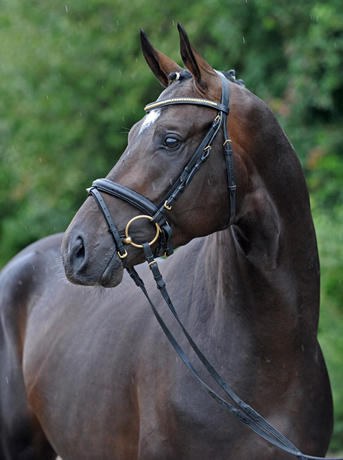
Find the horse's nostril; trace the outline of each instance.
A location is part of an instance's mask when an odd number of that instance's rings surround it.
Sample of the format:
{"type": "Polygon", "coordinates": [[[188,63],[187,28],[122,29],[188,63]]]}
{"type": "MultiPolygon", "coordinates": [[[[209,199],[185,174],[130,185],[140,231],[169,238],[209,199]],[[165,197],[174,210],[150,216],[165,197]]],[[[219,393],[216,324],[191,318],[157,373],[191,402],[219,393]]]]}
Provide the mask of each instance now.
{"type": "Polygon", "coordinates": [[[73,259],[74,265],[74,270],[78,270],[81,266],[84,260],[85,256],[85,250],[84,243],[82,237],[77,237],[74,248],[74,261],[73,259]]]}
{"type": "Polygon", "coordinates": [[[78,238],[78,241],[79,245],[76,251],[75,256],[75,257],[79,259],[80,258],[84,259],[85,252],[83,242],[81,238],[78,238]]]}

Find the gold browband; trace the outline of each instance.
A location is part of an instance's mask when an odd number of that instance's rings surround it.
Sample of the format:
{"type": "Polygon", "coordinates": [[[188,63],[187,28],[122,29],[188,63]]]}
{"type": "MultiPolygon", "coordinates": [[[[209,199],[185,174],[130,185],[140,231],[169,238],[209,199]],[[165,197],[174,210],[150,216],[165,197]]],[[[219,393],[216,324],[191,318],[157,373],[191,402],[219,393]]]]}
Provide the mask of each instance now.
{"type": "Polygon", "coordinates": [[[161,106],[176,103],[174,104],[181,103],[192,103],[204,105],[207,105],[211,107],[217,108],[220,104],[214,101],[209,100],[205,99],[195,98],[190,98],[184,97],[186,98],[176,98],[159,101],[151,103],[145,106],[144,110],[147,111],[161,106]]]}

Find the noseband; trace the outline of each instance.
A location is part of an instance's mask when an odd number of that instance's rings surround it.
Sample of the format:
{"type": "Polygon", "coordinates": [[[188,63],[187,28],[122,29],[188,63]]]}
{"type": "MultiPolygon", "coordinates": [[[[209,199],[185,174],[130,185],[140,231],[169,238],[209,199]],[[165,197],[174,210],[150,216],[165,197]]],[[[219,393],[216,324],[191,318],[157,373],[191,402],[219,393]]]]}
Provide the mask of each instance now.
{"type": "Polygon", "coordinates": [[[159,101],[149,104],[145,108],[146,113],[156,108],[179,104],[188,104],[205,106],[217,109],[218,113],[207,133],[190,160],[168,192],[157,205],[138,193],[124,186],[107,179],[98,179],[94,181],[88,193],[94,197],[100,208],[105,218],[116,245],[119,257],[123,259],[128,255],[124,245],[130,244],[136,247],[143,248],[146,259],[154,277],[158,289],[188,342],[212,378],[219,386],[234,402],[235,407],[220,396],[204,382],[189,360],[185,353],[168,328],[148,295],[143,281],[133,267],[126,267],[128,273],[145,295],[157,320],[174,349],[192,374],[216,402],[254,432],[278,448],[295,456],[301,460],[325,460],[321,458],[302,454],[289,440],[250,406],[244,402],[222,378],[203,354],[181,322],[168,294],[163,279],[150,247],[159,239],[159,245],[155,252],[155,256],[173,254],[173,248],[171,242],[172,230],[167,220],[167,214],[196,173],[209,156],[212,144],[222,125],[224,132],[224,152],[226,160],[230,201],[230,216],[228,225],[232,224],[235,214],[235,186],[231,143],[228,136],[227,119],[229,112],[229,85],[224,75],[220,74],[222,81],[222,94],[221,103],[205,99],[189,98],[176,98],[159,101]],[[119,198],[134,206],[144,213],[131,219],[126,226],[124,238],[120,236],[100,191],[119,198]],[[135,221],[143,218],[147,219],[156,226],[156,234],[152,241],[141,244],[134,243],[129,234],[130,225],[135,221]]]}
{"type": "Polygon", "coordinates": [[[156,237],[148,244],[151,245],[159,239],[159,244],[155,252],[155,256],[164,255],[168,256],[173,253],[172,240],[172,230],[169,224],[167,215],[186,187],[191,181],[195,174],[210,155],[212,143],[223,125],[224,133],[224,153],[226,161],[230,202],[230,216],[228,225],[232,224],[235,214],[235,195],[236,187],[235,183],[231,143],[228,136],[227,119],[229,112],[229,87],[228,82],[224,75],[218,72],[222,80],[222,92],[221,103],[205,99],[191,98],[174,98],[155,102],[147,105],[144,109],[147,113],[151,110],[172,105],[196,105],[209,107],[219,111],[209,130],[188,163],[170,189],[157,205],[138,193],[122,185],[107,179],[98,179],[93,182],[92,187],[87,190],[96,200],[107,222],[110,231],[116,244],[119,257],[123,259],[128,255],[123,244],[130,244],[136,247],[144,247],[133,242],[129,234],[129,228],[134,219],[131,219],[125,228],[125,238],[121,237],[114,224],[113,220],[100,192],[104,192],[121,199],[134,206],[144,213],[137,218],[147,218],[156,228],[156,237]]]}

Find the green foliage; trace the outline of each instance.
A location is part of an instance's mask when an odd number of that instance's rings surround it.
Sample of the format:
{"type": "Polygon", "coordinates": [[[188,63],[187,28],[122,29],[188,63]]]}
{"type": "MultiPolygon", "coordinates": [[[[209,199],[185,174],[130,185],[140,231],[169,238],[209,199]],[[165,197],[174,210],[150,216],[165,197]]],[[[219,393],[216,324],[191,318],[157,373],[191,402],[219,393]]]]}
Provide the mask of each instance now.
{"type": "Polygon", "coordinates": [[[323,350],[330,377],[333,394],[335,413],[335,419],[334,434],[331,448],[336,451],[342,450],[343,442],[343,398],[342,375],[343,337],[342,331],[343,317],[343,276],[343,206],[336,206],[333,212],[329,207],[326,211],[318,204],[314,195],[313,200],[313,212],[317,233],[321,263],[321,316],[319,328],[319,340],[323,350]]]}
{"type": "Polygon", "coordinates": [[[342,146],[343,90],[342,72],[343,56],[343,11],[340,0],[318,1],[278,0],[199,0],[195,2],[143,0],[71,0],[67,2],[3,0],[0,18],[0,253],[0,266],[27,244],[45,235],[64,230],[85,198],[85,188],[96,178],[105,176],[125,149],[128,129],[143,116],[143,106],[156,98],[160,89],[141,56],[138,32],[140,27],[144,28],[152,42],[163,52],[180,63],[176,25],[179,20],[184,25],[194,44],[215,68],[226,70],[235,68],[248,87],[271,106],[295,147],[303,164],[312,198],[322,266],[322,317],[320,327],[320,338],[328,364],[333,386],[336,409],[335,449],[343,446],[342,336],[340,330],[343,318],[342,291],[343,150],[342,146]]]}

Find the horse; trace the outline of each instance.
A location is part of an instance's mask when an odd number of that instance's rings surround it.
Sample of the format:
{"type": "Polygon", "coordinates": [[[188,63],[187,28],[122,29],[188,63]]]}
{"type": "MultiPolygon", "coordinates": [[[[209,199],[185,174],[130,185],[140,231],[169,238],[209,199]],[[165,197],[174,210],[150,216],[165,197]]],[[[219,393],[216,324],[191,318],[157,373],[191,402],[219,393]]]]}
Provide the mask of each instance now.
{"type": "Polygon", "coordinates": [[[133,282],[143,282],[152,304],[206,386],[212,380],[164,302],[161,276],[181,324],[213,367],[235,393],[307,455],[325,456],[332,432],[332,399],[328,375],[317,337],[319,310],[319,258],[306,181],[297,155],[271,110],[229,72],[220,73],[213,69],[190,42],[182,25],[178,25],[183,68],[155,48],[141,31],[142,51],[148,65],[164,88],[157,102],[147,105],[145,116],[131,129],[126,150],[106,178],[95,181],[82,205],[64,234],[49,236],[23,250],[2,271],[0,281],[1,326],[0,345],[1,374],[0,401],[0,460],[50,460],[59,455],[65,460],[176,460],[244,460],[289,460],[295,456],[264,440],[217,404],[176,354],[152,312],[147,300],[133,282]]]}

